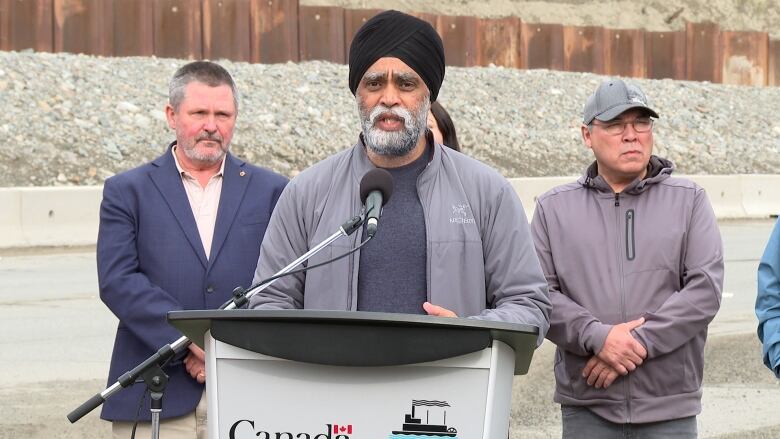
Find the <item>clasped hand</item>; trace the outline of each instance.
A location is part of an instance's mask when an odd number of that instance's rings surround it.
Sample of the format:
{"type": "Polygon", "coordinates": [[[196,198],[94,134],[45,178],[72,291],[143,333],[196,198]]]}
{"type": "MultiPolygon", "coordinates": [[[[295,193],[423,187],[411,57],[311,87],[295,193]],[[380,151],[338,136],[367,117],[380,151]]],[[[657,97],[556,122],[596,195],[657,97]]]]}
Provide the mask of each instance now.
{"type": "Polygon", "coordinates": [[[610,330],[601,351],[596,355],[590,358],[582,372],[582,377],[587,379],[587,384],[599,388],[607,388],[621,375],[626,375],[641,365],[647,356],[647,352],[644,346],[631,335],[631,331],[639,327],[645,322],[644,317],[635,320],[613,326],[610,330]]]}

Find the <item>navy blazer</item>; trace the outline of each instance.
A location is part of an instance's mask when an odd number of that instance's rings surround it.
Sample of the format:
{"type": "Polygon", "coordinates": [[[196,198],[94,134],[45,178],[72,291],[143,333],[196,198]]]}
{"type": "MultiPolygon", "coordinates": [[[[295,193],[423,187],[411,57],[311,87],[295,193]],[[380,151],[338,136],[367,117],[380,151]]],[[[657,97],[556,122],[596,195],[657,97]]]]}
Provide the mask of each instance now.
{"type": "MultiPolygon", "coordinates": [[[[165,345],[181,337],[180,333],[166,322],[167,312],[172,310],[217,308],[230,298],[235,286],[249,286],[258,260],[260,245],[273,209],[287,181],[285,177],[226,155],[222,187],[210,256],[206,258],[191,207],[171,152],[172,144],[163,155],[152,162],[109,178],[104,184],[97,249],[97,264],[101,299],[119,319],[107,385],[114,384],[120,375],[131,369],[165,345]]],[[[162,418],[181,416],[193,412],[205,387],[187,374],[181,353],[164,368],[170,379],[163,402],[162,418]]],[[[130,421],[135,419],[139,402],[146,387],[142,382],[113,394],[104,404],[100,417],[107,420],[130,421]]],[[[139,419],[150,421],[148,396],[139,419]]]]}

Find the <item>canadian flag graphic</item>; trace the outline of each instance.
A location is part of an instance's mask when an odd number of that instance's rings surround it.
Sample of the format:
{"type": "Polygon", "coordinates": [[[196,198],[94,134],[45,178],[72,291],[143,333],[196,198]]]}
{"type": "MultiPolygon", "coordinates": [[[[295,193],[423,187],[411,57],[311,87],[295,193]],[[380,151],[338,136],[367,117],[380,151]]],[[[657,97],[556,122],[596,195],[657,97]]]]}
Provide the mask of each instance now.
{"type": "Polygon", "coordinates": [[[333,424],[333,433],[336,434],[352,434],[352,426],[351,424],[347,425],[343,425],[333,424]]]}

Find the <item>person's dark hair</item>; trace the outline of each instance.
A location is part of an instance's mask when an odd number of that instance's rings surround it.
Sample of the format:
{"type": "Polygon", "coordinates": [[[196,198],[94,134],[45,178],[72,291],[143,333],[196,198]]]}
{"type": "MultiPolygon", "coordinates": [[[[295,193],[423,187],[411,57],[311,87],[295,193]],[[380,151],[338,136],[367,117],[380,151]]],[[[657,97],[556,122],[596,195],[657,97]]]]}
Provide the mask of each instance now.
{"type": "Polygon", "coordinates": [[[238,103],[239,99],[235,83],[227,70],[221,66],[215,63],[207,61],[195,61],[184,65],[177,70],[173,76],[169,84],[169,103],[173,107],[174,111],[178,111],[180,105],[184,98],[184,91],[186,87],[190,82],[197,81],[205,84],[211,87],[215,87],[223,85],[228,85],[231,89],[236,110],[238,110],[238,103]]]}
{"type": "Polygon", "coordinates": [[[442,134],[443,144],[457,151],[460,151],[460,146],[458,142],[455,126],[449,114],[438,101],[431,102],[430,110],[436,121],[438,127],[442,134]]]}

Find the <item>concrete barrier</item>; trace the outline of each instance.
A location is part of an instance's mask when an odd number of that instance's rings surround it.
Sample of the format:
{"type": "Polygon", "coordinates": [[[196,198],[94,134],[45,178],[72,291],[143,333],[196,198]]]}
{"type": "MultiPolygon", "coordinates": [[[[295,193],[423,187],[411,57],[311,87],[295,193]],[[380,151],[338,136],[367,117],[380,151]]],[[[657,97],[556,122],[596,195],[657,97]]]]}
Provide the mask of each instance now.
{"type": "MultiPolygon", "coordinates": [[[[717,219],[741,219],[764,218],[780,215],[780,175],[746,174],[744,175],[679,175],[697,183],[707,192],[717,219]]],[[[521,200],[527,216],[530,222],[533,215],[537,197],[555,186],[575,181],[578,176],[565,177],[515,178],[509,179],[521,200]]]]}
{"type": "Polygon", "coordinates": [[[0,188],[0,201],[3,207],[0,217],[0,248],[18,247],[95,245],[99,220],[99,207],[102,195],[102,187],[90,186],[88,187],[40,187],[18,188],[0,188]],[[5,206],[10,206],[7,212],[5,206]]]}
{"type": "Polygon", "coordinates": [[[744,207],[743,201],[741,175],[691,175],[682,177],[691,179],[705,189],[716,216],[723,219],[728,218],[747,218],[747,213],[744,207]]]}
{"type": "Polygon", "coordinates": [[[12,188],[10,189],[0,188],[0,248],[15,247],[23,246],[24,244],[22,237],[21,199],[21,192],[12,188]]]}
{"type": "MultiPolygon", "coordinates": [[[[103,188],[99,186],[84,187],[46,187],[0,188],[0,248],[47,246],[68,246],[95,245],[99,220],[99,207],[103,188]]],[[[716,215],[720,219],[766,218],[780,214],[780,175],[752,175],[694,175],[686,176],[706,189],[716,215]]],[[[509,179],[522,202],[530,222],[533,215],[537,197],[553,187],[577,180],[575,176],[565,177],[516,178],[509,179]]]]}
{"type": "Polygon", "coordinates": [[[780,212],[780,175],[761,175],[752,174],[748,175],[741,175],[742,202],[746,217],[756,217],[777,216],[780,212]]]}

